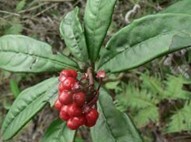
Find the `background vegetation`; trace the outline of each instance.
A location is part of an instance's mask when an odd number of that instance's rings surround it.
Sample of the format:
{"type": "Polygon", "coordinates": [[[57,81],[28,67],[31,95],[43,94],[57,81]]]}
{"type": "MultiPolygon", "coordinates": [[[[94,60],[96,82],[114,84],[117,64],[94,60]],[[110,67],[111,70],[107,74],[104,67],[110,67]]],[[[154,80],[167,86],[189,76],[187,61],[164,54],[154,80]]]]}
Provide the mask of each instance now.
{"type": "MultiPolygon", "coordinates": [[[[146,142],[191,142],[191,135],[189,131],[191,128],[191,106],[190,101],[191,97],[190,88],[190,77],[191,73],[190,66],[189,49],[174,53],[162,58],[157,59],[146,65],[128,72],[109,76],[105,81],[105,87],[109,88],[115,104],[120,111],[127,112],[135,123],[135,124],[141,132],[146,142]]],[[[61,39],[59,35],[59,24],[61,20],[66,14],[70,10],[74,9],[74,7],[79,6],[81,15],[84,13],[84,9],[86,2],[85,0],[0,0],[0,36],[8,34],[23,34],[47,42],[52,45],[54,52],[60,51],[69,56],[70,54],[69,50],[65,48],[65,44],[61,39]]],[[[113,17],[113,20],[108,33],[108,38],[119,29],[123,27],[135,19],[149,14],[153,14],[159,12],[166,7],[178,1],[179,0],[118,0],[113,17]]],[[[0,125],[13,100],[16,98],[20,91],[41,81],[55,74],[18,74],[0,70],[0,125]]],[[[56,111],[47,106],[42,112],[38,114],[22,132],[10,142],[38,142],[51,121],[57,117],[56,111]]],[[[75,142],[91,142],[91,138],[88,136],[89,130],[83,127],[78,133],[75,142]]]]}

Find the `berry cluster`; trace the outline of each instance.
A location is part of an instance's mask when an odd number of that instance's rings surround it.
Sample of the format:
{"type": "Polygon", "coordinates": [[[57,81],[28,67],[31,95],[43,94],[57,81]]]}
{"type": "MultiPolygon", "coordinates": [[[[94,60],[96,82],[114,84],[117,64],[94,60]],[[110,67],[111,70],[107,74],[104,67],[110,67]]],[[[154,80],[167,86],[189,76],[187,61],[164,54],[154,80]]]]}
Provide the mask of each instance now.
{"type": "Polygon", "coordinates": [[[58,98],[55,102],[54,106],[59,112],[59,116],[63,121],[67,121],[67,125],[69,129],[75,130],[79,128],[80,126],[84,125],[90,127],[94,126],[98,118],[98,114],[99,115],[96,109],[95,105],[88,105],[88,102],[87,95],[84,90],[82,85],[79,80],[78,82],[77,76],[77,72],[74,70],[64,70],[60,73],[59,80],[60,81],[59,88],[59,94],[58,98]]]}

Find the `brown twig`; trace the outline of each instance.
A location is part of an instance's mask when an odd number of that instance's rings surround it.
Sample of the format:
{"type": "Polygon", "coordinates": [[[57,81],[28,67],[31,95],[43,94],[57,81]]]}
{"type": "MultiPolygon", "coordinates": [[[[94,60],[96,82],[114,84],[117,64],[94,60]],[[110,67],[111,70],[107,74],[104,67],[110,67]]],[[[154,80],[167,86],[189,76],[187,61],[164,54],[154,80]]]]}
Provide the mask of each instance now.
{"type": "Polygon", "coordinates": [[[94,80],[93,76],[92,67],[89,67],[87,70],[87,74],[89,79],[90,91],[93,92],[94,88],[94,80]]]}

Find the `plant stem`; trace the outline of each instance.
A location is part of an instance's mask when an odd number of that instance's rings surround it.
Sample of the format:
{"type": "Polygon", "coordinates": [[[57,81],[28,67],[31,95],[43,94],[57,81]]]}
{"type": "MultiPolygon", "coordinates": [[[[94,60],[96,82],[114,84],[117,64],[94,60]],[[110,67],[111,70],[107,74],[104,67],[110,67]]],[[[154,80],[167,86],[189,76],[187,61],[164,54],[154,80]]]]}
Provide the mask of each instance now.
{"type": "Polygon", "coordinates": [[[94,80],[93,76],[92,67],[89,67],[87,70],[87,72],[89,80],[90,90],[91,92],[94,91],[94,80]]]}

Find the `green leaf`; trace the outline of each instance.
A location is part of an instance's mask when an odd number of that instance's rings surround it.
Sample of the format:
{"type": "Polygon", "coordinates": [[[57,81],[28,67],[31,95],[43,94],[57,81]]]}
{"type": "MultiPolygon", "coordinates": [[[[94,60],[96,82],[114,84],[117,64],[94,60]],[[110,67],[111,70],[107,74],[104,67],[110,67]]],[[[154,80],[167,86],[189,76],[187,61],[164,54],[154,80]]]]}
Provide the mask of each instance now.
{"type": "Polygon", "coordinates": [[[41,142],[73,142],[75,134],[75,131],[73,131],[67,128],[66,123],[61,120],[55,120],[49,127],[45,133],[45,134],[42,139],[41,142]]]}
{"type": "Polygon", "coordinates": [[[7,36],[0,37],[0,68],[3,69],[10,71],[17,72],[36,72],[59,71],[64,68],[77,68],[77,64],[73,61],[71,60],[67,57],[63,55],[55,55],[52,53],[51,46],[47,44],[28,37],[20,35],[5,35],[7,36]]]}
{"type": "Polygon", "coordinates": [[[26,4],[26,0],[21,0],[21,1],[17,3],[16,7],[16,11],[20,11],[24,8],[26,4]]]}
{"type": "Polygon", "coordinates": [[[101,89],[100,92],[98,107],[99,113],[100,113],[99,118],[95,126],[91,128],[91,130],[92,140],[95,142],[122,142],[126,141],[131,142],[142,142],[142,139],[139,134],[134,125],[130,119],[127,115],[117,110],[114,106],[112,102],[112,99],[107,92],[103,89],[101,89]]]}
{"type": "Polygon", "coordinates": [[[88,59],[88,55],[86,43],[85,39],[84,32],[80,23],[80,21],[78,17],[79,9],[80,8],[75,8],[74,10],[68,13],[62,21],[60,25],[60,31],[61,35],[65,41],[65,42],[67,46],[71,51],[74,56],[81,61],[87,61],[88,59]]]}
{"type": "Polygon", "coordinates": [[[178,13],[191,14],[191,9],[190,11],[191,7],[191,1],[189,0],[183,0],[179,1],[174,4],[170,6],[166,9],[161,12],[162,13],[178,13]]]}
{"type": "Polygon", "coordinates": [[[9,28],[5,29],[5,34],[20,34],[23,30],[23,25],[19,23],[13,23],[9,28]]]}
{"type": "Polygon", "coordinates": [[[20,90],[18,86],[18,82],[17,84],[16,80],[12,79],[10,81],[10,88],[15,98],[20,94],[20,90]]]}
{"type": "Polygon", "coordinates": [[[171,14],[161,14],[149,16],[140,19],[133,22],[133,23],[119,31],[118,33],[111,38],[106,47],[109,50],[103,55],[99,65],[99,69],[100,68],[107,70],[111,72],[118,72],[131,69],[137,67],[163,55],[185,48],[189,47],[191,44],[191,36],[190,38],[191,29],[190,25],[191,17],[190,15],[182,14],[171,14]]]}
{"type": "Polygon", "coordinates": [[[51,96],[52,94],[47,95],[46,92],[49,89],[55,84],[58,83],[58,79],[56,78],[51,78],[49,79],[44,81],[40,83],[21,92],[21,93],[16,99],[10,109],[4,120],[2,127],[2,131],[3,139],[6,140],[7,140],[13,137],[30,119],[44,107],[51,96]]]}
{"type": "Polygon", "coordinates": [[[58,84],[54,84],[49,90],[48,89],[46,93],[49,97],[50,95],[51,97],[48,101],[51,107],[53,107],[55,102],[58,98],[58,87],[59,83],[56,83],[58,84]]]}
{"type": "Polygon", "coordinates": [[[190,131],[191,129],[191,104],[185,104],[185,106],[181,109],[175,112],[173,116],[171,117],[171,121],[169,122],[167,127],[166,128],[166,132],[168,133],[172,133],[184,131],[190,131]]]}
{"type": "Polygon", "coordinates": [[[111,22],[112,13],[113,13],[116,0],[88,0],[87,3],[85,11],[84,21],[85,27],[85,32],[88,48],[90,60],[94,61],[96,60],[99,53],[100,48],[103,42],[103,41],[108,29],[111,22]]]}

